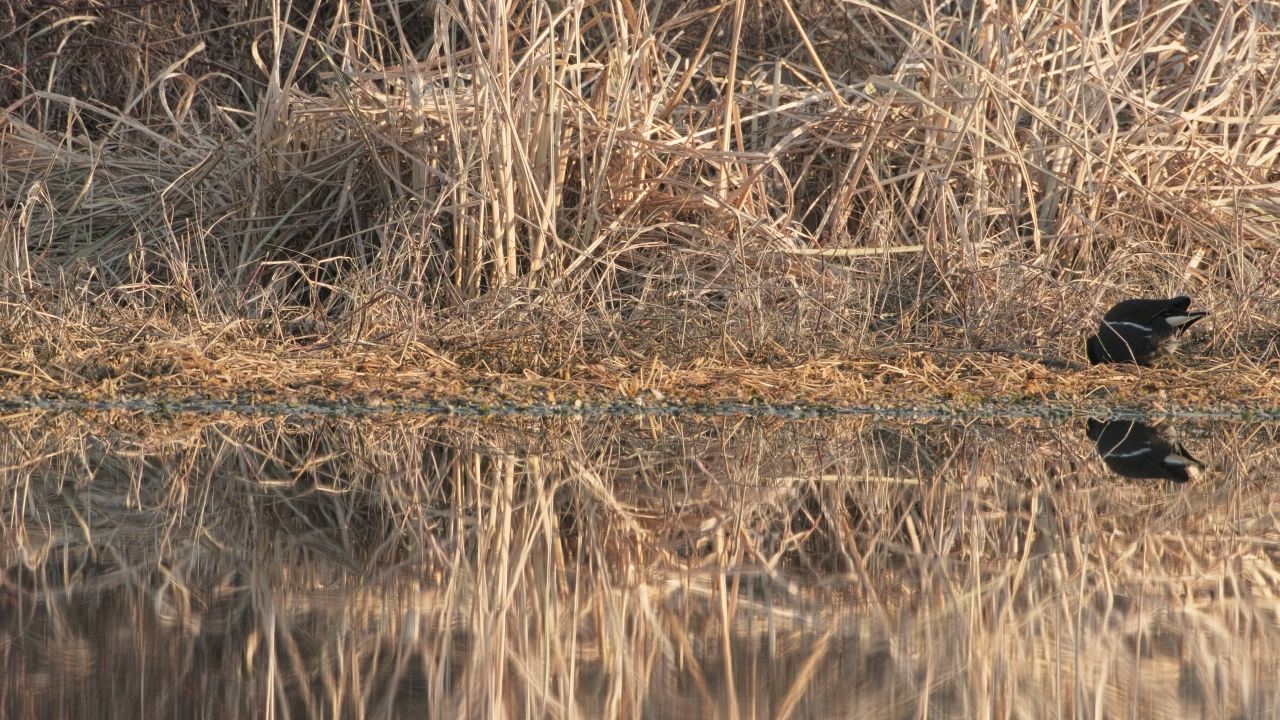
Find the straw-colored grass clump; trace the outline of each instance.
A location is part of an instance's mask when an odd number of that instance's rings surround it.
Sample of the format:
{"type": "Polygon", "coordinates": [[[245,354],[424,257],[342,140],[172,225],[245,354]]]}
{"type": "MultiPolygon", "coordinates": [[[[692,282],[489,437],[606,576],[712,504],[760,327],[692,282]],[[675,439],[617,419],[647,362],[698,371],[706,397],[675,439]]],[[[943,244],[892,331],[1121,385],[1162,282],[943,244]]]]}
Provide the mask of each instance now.
{"type": "Polygon", "coordinates": [[[0,279],[7,346],[34,343],[46,352],[29,363],[54,375],[93,342],[125,343],[131,353],[175,339],[202,353],[240,337],[278,355],[344,357],[352,351],[443,353],[459,365],[542,372],[614,356],[635,369],[656,357],[670,364],[704,357],[745,365],[771,365],[900,349],[1003,349],[1078,358],[1081,335],[1111,300],[1134,294],[1187,291],[1214,314],[1206,354],[1248,365],[1276,358],[1276,277],[1277,43],[1266,4],[964,3],[506,4],[463,1],[434,3],[18,3],[7,8],[0,59],[0,279]]]}

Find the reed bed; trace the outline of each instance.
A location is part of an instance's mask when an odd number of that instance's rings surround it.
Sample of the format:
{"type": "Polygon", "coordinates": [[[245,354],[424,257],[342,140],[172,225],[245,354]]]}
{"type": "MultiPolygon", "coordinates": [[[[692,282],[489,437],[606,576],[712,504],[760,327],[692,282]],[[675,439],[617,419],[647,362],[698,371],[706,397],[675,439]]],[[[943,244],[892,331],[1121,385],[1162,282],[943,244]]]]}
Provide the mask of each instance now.
{"type": "Polygon", "coordinates": [[[1133,295],[1188,293],[1213,313],[1203,352],[1216,362],[1272,363],[1277,357],[1277,77],[1274,3],[931,2],[579,3],[298,3],[213,1],[208,3],[18,2],[0,11],[0,331],[9,349],[38,348],[31,362],[55,378],[87,346],[105,343],[126,356],[176,341],[235,354],[247,344],[285,357],[317,347],[333,355],[439,353],[462,366],[543,373],[616,357],[637,372],[650,361],[778,365],[891,353],[994,349],[1079,358],[1081,337],[1110,302],[1133,295]]]}
{"type": "Polygon", "coordinates": [[[25,398],[327,400],[394,408],[397,402],[449,398],[474,405],[745,402],[1014,409],[1275,412],[1280,331],[1278,4],[1075,0],[682,2],[129,2],[73,0],[0,6],[0,393],[8,410],[0,441],[0,659],[5,717],[256,716],[441,717],[1270,717],[1279,713],[1274,425],[1189,425],[1180,429],[1209,472],[1184,487],[1124,482],[1107,474],[1076,419],[951,424],[863,419],[501,419],[469,424],[412,415],[374,419],[39,413],[14,410],[25,398]],[[1083,366],[1083,337],[1116,299],[1187,293],[1209,312],[1180,361],[1156,370],[1083,366]]]}
{"type": "Polygon", "coordinates": [[[2,440],[4,600],[0,660],[13,691],[3,699],[9,716],[100,717],[104,711],[208,717],[293,716],[420,717],[425,705],[446,716],[628,717],[666,715],[745,717],[1266,717],[1280,708],[1276,496],[1271,478],[1278,445],[1275,425],[1188,424],[1176,429],[1209,471],[1183,487],[1127,481],[1106,473],[1079,422],[941,423],[868,420],[528,420],[485,423],[249,420],[29,414],[7,418],[2,440]]]}

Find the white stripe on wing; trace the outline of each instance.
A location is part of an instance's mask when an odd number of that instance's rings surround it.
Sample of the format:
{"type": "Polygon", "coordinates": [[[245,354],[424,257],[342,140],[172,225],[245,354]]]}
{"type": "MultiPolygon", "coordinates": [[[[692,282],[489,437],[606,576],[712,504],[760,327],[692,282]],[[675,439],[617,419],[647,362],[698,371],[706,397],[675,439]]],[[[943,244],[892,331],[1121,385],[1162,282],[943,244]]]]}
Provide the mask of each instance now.
{"type": "Polygon", "coordinates": [[[1152,447],[1144,447],[1139,449],[1125,452],[1117,452],[1113,450],[1110,452],[1106,453],[1105,457],[1120,459],[1125,459],[1138,457],[1152,453],[1152,447]]]}
{"type": "Polygon", "coordinates": [[[1135,329],[1141,332],[1152,332],[1152,327],[1138,323],[1126,321],[1105,321],[1104,319],[1103,324],[1113,328],[1120,327],[1126,327],[1135,329]]]}

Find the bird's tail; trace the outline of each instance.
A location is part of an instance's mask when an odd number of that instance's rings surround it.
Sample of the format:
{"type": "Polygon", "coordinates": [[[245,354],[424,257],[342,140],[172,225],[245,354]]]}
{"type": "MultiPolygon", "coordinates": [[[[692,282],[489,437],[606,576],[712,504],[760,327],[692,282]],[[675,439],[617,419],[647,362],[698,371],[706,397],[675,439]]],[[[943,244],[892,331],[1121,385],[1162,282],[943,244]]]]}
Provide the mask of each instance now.
{"type": "Polygon", "coordinates": [[[1176,329],[1179,333],[1183,332],[1201,319],[1208,316],[1209,312],[1197,311],[1168,316],[1164,318],[1170,327],[1176,329]]]}

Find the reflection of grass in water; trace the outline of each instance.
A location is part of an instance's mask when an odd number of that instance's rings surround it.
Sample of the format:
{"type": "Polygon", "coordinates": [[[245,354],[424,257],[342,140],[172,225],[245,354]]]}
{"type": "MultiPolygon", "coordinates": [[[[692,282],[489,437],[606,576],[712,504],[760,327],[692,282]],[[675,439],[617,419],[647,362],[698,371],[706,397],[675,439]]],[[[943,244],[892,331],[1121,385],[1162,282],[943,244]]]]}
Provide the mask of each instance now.
{"type": "Polygon", "coordinates": [[[9,665],[40,704],[57,694],[87,708],[145,708],[151,697],[209,697],[209,715],[287,706],[297,713],[411,708],[428,698],[447,714],[598,716],[723,712],[874,717],[1103,714],[1151,717],[1267,715],[1280,705],[1275,666],[1274,490],[1266,480],[1277,454],[1271,425],[1182,428],[1212,469],[1203,480],[1178,489],[1108,477],[1077,423],[1018,422],[1011,425],[829,419],[790,422],[729,418],[684,422],[652,418],[488,422],[228,419],[216,425],[115,414],[88,419],[39,415],[11,418],[0,450],[10,511],[5,515],[6,601],[23,612],[3,614],[9,665]],[[94,671],[109,656],[113,681],[94,671]],[[130,693],[145,676],[148,697],[130,693]]]}

